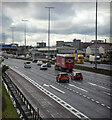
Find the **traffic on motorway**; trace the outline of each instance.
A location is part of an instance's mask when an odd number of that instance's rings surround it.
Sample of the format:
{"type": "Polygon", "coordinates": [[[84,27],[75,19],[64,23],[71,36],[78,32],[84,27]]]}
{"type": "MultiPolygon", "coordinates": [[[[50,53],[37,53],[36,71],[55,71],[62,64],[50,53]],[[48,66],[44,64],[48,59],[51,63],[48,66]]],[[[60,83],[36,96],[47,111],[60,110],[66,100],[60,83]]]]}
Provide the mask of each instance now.
{"type": "MultiPolygon", "coordinates": [[[[51,93],[56,96],[60,99],[64,101],[64,103],[68,104],[69,109],[61,103],[58,103],[73,114],[80,118],[79,116],[75,114],[75,112],[72,113],[70,109],[73,108],[78,111],[80,112],[80,114],[85,116],[88,118],[110,118],[110,113],[111,107],[110,100],[112,96],[111,90],[112,82],[110,81],[111,77],[106,75],[103,75],[95,73],[79,70],[73,68],[72,72],[66,71],[61,71],[54,68],[56,67],[55,65],[51,65],[51,67],[48,67],[46,66],[47,70],[41,70],[43,63],[42,65],[38,65],[37,62],[30,62],[30,64],[31,68],[24,68],[24,63],[28,62],[24,60],[6,59],[4,62],[4,64],[9,65],[11,69],[12,69],[22,75],[26,76],[26,79],[29,78],[33,81],[37,83],[42,87],[51,93]]],[[[69,59],[68,61],[71,62],[73,62],[69,59]]],[[[24,87],[27,87],[27,85],[24,85],[24,87]]],[[[32,93],[32,95],[34,94],[36,93],[32,93]]],[[[29,91],[31,91],[30,88],[29,91]]],[[[43,64],[46,65],[45,63],[43,64]]]]}

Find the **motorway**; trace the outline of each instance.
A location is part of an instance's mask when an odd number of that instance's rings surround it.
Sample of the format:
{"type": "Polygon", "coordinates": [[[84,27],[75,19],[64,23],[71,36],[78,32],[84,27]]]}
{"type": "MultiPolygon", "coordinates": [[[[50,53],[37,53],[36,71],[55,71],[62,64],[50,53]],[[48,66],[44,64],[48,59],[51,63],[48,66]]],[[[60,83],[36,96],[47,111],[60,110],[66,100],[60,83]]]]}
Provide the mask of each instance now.
{"type": "MultiPolygon", "coordinates": [[[[79,70],[74,69],[74,71],[78,71],[82,72],[83,76],[83,80],[81,81],[72,81],[71,78],[69,83],[57,83],[56,80],[56,75],[60,72],[54,70],[54,66],[52,64],[52,67],[45,71],[46,70],[40,70],[40,67],[35,64],[37,63],[32,63],[31,66],[32,66],[31,69],[28,69],[24,68],[24,61],[22,60],[8,59],[3,62],[8,65],[12,68],[26,76],[26,77],[31,79],[50,92],[62,100],[67,104],[68,104],[68,107],[71,106],[82,113],[86,116],[90,118],[104,118],[107,120],[107,118],[110,118],[110,114],[111,106],[110,101],[112,97],[111,89],[110,89],[112,86],[111,77],[106,75],[98,74],[90,72],[79,70]]],[[[35,93],[36,92],[32,91],[32,95],[35,94],[35,93]]],[[[27,86],[25,83],[24,86],[27,86]]]]}
{"type": "MultiPolygon", "coordinates": [[[[102,69],[108,70],[112,70],[112,65],[108,64],[97,64],[97,68],[102,69]]],[[[95,67],[95,64],[93,62],[92,64],[89,62],[84,62],[84,64],[80,64],[76,63],[75,64],[80,66],[91,67],[91,68],[95,67]]],[[[47,61],[47,59],[39,58],[40,60],[47,61]]]]}

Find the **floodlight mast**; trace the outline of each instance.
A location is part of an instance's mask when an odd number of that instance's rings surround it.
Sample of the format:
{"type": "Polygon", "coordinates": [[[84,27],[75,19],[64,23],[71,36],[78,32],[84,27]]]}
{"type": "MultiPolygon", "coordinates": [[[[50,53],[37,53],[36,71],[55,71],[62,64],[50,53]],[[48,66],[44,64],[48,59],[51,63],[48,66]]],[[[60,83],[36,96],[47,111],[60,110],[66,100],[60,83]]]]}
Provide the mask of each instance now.
{"type": "Polygon", "coordinates": [[[49,10],[49,14],[48,25],[48,60],[49,62],[49,57],[50,51],[49,53],[50,45],[50,10],[54,8],[55,7],[44,7],[47,8],[49,10]]]}
{"type": "Polygon", "coordinates": [[[26,57],[26,26],[25,22],[29,21],[26,19],[21,20],[24,22],[24,35],[25,39],[24,37],[25,41],[25,59],[26,57]]]}
{"type": "Polygon", "coordinates": [[[14,44],[14,31],[15,27],[13,26],[10,27],[12,31],[12,44],[14,44]]]}
{"type": "MultiPolygon", "coordinates": [[[[25,42],[25,48],[26,46],[26,23],[24,26],[24,30],[25,42]]],[[[24,22],[25,22],[29,21],[26,19],[21,20],[24,22]]]]}
{"type": "Polygon", "coordinates": [[[95,33],[95,69],[97,69],[97,0],[96,1],[96,20],[95,33]]]}

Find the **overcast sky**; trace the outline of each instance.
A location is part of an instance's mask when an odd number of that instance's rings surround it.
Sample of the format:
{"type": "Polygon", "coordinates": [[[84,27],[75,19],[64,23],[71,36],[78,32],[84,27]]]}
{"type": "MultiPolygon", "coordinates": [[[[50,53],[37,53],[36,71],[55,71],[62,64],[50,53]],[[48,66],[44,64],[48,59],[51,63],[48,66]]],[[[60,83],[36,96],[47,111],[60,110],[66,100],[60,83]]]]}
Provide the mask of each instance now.
{"type": "MultiPolygon", "coordinates": [[[[7,43],[12,43],[12,34],[11,27],[15,27],[14,30],[14,41],[20,45],[24,45],[24,27],[26,23],[27,33],[26,37],[27,41],[27,45],[31,45],[35,46],[37,42],[42,42],[42,41],[47,43],[48,39],[48,9],[44,7],[54,7],[54,9],[51,9],[51,24],[50,45],[55,45],[57,40],[58,41],[73,41],[74,38],[79,39],[83,42],[88,42],[94,39],[95,39],[95,2],[30,2],[26,1],[28,2],[3,2],[2,5],[2,31],[0,32],[3,39],[1,42],[5,41],[7,43]],[[23,23],[22,19],[26,19],[29,21],[24,22],[23,23]]],[[[110,40],[110,3],[108,2],[98,2],[98,39],[103,40],[107,39],[108,43],[110,40]]]]}

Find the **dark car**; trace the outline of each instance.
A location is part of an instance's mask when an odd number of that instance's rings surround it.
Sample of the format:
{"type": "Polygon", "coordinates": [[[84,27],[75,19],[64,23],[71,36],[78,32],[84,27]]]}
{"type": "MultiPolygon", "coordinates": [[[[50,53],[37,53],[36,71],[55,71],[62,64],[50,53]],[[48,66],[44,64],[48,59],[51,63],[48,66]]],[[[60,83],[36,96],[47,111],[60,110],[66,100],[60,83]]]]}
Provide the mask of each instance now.
{"type": "Polygon", "coordinates": [[[83,80],[83,78],[82,73],[78,72],[73,72],[71,75],[71,79],[74,80],[83,80]]]}
{"type": "Polygon", "coordinates": [[[37,63],[38,60],[37,59],[33,59],[32,61],[33,63],[37,63]]]}
{"type": "Polygon", "coordinates": [[[69,75],[66,73],[59,73],[56,78],[56,81],[59,82],[68,82],[69,84],[69,75]]]}
{"type": "Polygon", "coordinates": [[[47,67],[51,67],[51,63],[47,62],[49,63],[46,63],[47,67]]]}

